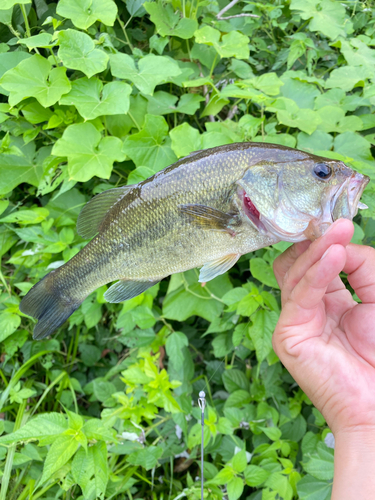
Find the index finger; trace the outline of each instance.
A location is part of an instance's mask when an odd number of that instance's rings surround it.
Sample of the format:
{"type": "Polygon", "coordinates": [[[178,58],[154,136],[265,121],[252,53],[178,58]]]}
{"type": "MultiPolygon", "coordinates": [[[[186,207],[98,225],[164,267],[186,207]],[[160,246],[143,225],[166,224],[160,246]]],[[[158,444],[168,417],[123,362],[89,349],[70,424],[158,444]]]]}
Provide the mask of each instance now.
{"type": "Polygon", "coordinates": [[[348,281],[355,291],[357,295],[363,303],[375,303],[375,249],[371,247],[367,246],[353,244],[349,244],[346,248],[347,254],[347,259],[343,271],[348,274],[348,281]]]}
{"type": "Polygon", "coordinates": [[[312,242],[306,240],[301,242],[296,243],[291,246],[275,259],[273,266],[275,276],[280,288],[281,288],[282,283],[285,275],[290,268],[302,253],[304,253],[312,242]]]}

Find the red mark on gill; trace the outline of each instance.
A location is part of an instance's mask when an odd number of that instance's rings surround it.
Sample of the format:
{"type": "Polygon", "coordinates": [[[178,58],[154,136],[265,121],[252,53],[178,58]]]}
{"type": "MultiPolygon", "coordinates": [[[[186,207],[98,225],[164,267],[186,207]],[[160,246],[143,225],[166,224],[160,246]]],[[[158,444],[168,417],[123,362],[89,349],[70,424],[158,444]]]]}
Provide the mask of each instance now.
{"type": "Polygon", "coordinates": [[[245,207],[249,212],[252,215],[258,219],[259,219],[260,213],[252,202],[250,198],[245,194],[244,197],[244,203],[245,207]]]}

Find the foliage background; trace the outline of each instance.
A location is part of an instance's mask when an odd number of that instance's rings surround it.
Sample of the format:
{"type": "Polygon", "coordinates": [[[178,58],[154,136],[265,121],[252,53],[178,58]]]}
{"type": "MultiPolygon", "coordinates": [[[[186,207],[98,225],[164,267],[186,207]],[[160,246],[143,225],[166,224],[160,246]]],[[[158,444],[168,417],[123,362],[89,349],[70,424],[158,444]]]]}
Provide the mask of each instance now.
{"type": "MultiPolygon", "coordinates": [[[[225,1],[189,0],[146,2],[139,0],[32,0],[0,0],[0,254],[2,258],[0,307],[1,375],[0,465],[1,483],[0,499],[159,499],[200,498],[198,457],[200,441],[198,391],[206,390],[208,403],[205,424],[205,499],[299,499],[322,500],[330,498],[333,469],[332,436],[323,419],[287,373],[272,350],[271,336],[279,314],[279,291],[271,269],[273,259],[288,245],[282,243],[242,257],[233,270],[202,287],[197,282],[197,270],[174,276],[125,304],[108,304],[103,300],[104,286],[89,297],[52,340],[31,341],[32,321],[19,312],[19,300],[45,273],[67,261],[86,244],[74,230],[79,210],[93,195],[112,187],[138,182],[194,150],[235,142],[253,140],[283,144],[338,159],[375,178],[372,150],[375,130],[375,10],[373,1],[300,0],[242,1],[220,15],[225,1]]],[[[371,182],[362,199],[370,208],[356,217],[355,241],[375,245],[375,186],[371,182]]]]}

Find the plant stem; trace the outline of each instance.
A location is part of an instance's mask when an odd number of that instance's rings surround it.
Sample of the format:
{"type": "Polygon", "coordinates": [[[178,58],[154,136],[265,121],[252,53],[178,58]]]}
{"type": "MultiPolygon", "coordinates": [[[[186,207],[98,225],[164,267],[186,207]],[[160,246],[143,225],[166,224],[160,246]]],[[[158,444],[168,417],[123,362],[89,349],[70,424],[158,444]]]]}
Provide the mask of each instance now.
{"type": "Polygon", "coordinates": [[[3,373],[3,372],[0,368],[0,376],[4,382],[5,386],[8,386],[8,382],[4,374],[3,373]]]}
{"type": "Polygon", "coordinates": [[[77,326],[75,340],[72,356],[71,358],[72,362],[74,362],[76,358],[77,354],[79,341],[80,331],[80,326],[77,326]]]}
{"type": "Polygon", "coordinates": [[[16,373],[12,378],[6,388],[3,392],[0,398],[0,412],[3,407],[9,395],[11,389],[16,385],[19,380],[34,363],[41,357],[46,354],[52,353],[56,351],[52,350],[46,350],[38,353],[29,359],[16,373]]]}
{"type": "MultiPolygon", "coordinates": [[[[12,468],[16,447],[17,443],[13,443],[8,449],[1,486],[0,496],[0,500],[6,500],[7,496],[7,492],[11,475],[12,468]]],[[[13,431],[17,431],[27,420],[28,416],[25,412],[26,407],[27,403],[27,399],[23,399],[19,407],[13,431]]],[[[32,380],[29,380],[25,385],[25,387],[30,387],[32,384],[32,380]]]]}
{"type": "Polygon", "coordinates": [[[141,129],[139,125],[135,119],[130,112],[129,110],[128,113],[128,114],[140,132],[141,129]]]}
{"type": "Polygon", "coordinates": [[[127,43],[129,46],[132,52],[133,52],[134,48],[129,39],[126,31],[126,27],[122,21],[121,20],[119,16],[117,16],[117,19],[123,32],[126,39],[127,43]]]}
{"type": "Polygon", "coordinates": [[[53,387],[55,385],[63,378],[65,377],[66,373],[64,370],[59,376],[54,379],[44,391],[42,395],[39,399],[38,402],[31,413],[32,416],[36,411],[48,393],[53,387]]]}
{"type": "Polygon", "coordinates": [[[25,28],[27,36],[27,37],[31,37],[31,35],[30,28],[26,11],[25,6],[24,4],[20,4],[19,6],[21,10],[24,20],[25,24],[25,28]]]}
{"type": "Polygon", "coordinates": [[[55,480],[54,482],[49,485],[48,485],[41,490],[35,495],[31,495],[29,499],[30,500],[36,500],[42,496],[47,491],[57,484],[59,481],[60,480],[55,480]]]}

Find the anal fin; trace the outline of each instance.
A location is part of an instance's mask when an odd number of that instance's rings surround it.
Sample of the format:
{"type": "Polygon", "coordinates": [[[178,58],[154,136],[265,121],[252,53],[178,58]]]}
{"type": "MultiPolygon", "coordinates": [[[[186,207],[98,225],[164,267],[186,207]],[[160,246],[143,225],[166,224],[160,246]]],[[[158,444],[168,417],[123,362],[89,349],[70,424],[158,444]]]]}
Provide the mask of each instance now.
{"type": "Polygon", "coordinates": [[[219,258],[213,261],[207,263],[201,268],[199,277],[198,281],[204,283],[209,281],[224,273],[230,269],[236,263],[240,256],[240,254],[231,254],[219,258]]]}
{"type": "Polygon", "coordinates": [[[135,297],[139,295],[160,281],[161,280],[151,281],[138,281],[120,280],[114,284],[105,292],[104,297],[108,302],[113,303],[118,303],[135,297]]]}
{"type": "Polygon", "coordinates": [[[233,232],[233,228],[240,225],[241,221],[238,215],[229,213],[226,213],[211,207],[197,204],[188,204],[184,205],[180,205],[179,208],[181,213],[188,218],[191,223],[202,229],[209,229],[213,230],[226,231],[232,234],[233,232]]]}

